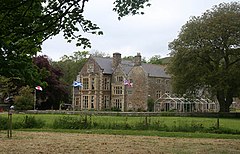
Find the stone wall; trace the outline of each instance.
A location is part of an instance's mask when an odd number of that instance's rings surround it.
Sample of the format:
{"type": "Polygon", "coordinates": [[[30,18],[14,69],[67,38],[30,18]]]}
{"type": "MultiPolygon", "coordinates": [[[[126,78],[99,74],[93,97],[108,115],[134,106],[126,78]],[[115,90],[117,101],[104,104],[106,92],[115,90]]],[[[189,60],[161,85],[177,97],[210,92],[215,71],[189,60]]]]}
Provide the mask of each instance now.
{"type": "Polygon", "coordinates": [[[148,83],[147,76],[144,70],[141,66],[134,66],[129,74],[128,78],[133,82],[132,93],[132,94],[127,95],[128,109],[128,110],[137,111],[146,111],[147,109],[147,105],[148,91],[147,87],[148,83]]]}
{"type": "Polygon", "coordinates": [[[123,71],[120,64],[119,66],[118,64],[118,66],[115,70],[112,75],[112,81],[111,85],[112,89],[111,95],[112,95],[111,99],[111,103],[112,109],[113,107],[118,108],[115,103],[116,98],[117,99],[121,101],[121,106],[120,110],[122,111],[126,111],[127,110],[125,96],[125,92],[124,81],[127,77],[123,71]],[[122,94],[115,94],[114,92],[114,88],[116,87],[122,87],[122,94]]]}
{"type": "Polygon", "coordinates": [[[171,87],[170,83],[167,83],[171,81],[170,80],[169,78],[153,77],[148,77],[148,96],[154,100],[156,100],[160,97],[157,96],[157,91],[160,91],[160,96],[161,96],[167,92],[171,92],[171,87]]]}
{"type": "Polygon", "coordinates": [[[106,95],[110,97],[111,93],[110,83],[109,81],[109,88],[108,90],[104,90],[103,87],[103,79],[106,78],[108,78],[110,82],[111,81],[111,75],[103,75],[103,73],[101,69],[94,59],[90,57],[81,70],[82,71],[78,74],[80,75],[81,83],[83,83],[83,78],[88,78],[89,80],[88,87],[90,88],[86,89],[81,88],[80,92],[80,98],[81,102],[80,106],[76,106],[76,109],[83,109],[83,96],[88,96],[88,109],[95,110],[102,110],[104,105],[103,106],[103,101],[104,95],[106,95]],[[92,95],[94,98],[94,108],[91,108],[91,99],[92,95]],[[95,88],[92,88],[92,82],[94,82],[93,87],[95,88]],[[88,67],[91,66],[91,68],[88,67]]]}

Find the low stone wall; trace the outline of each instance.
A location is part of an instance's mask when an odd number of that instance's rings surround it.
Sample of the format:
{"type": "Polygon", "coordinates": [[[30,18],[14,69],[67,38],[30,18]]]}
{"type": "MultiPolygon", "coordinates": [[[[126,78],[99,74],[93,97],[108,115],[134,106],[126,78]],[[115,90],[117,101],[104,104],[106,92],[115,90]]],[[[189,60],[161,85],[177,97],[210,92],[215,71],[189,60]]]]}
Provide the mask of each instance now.
{"type": "Polygon", "coordinates": [[[230,118],[240,118],[240,112],[222,113],[206,112],[204,113],[200,112],[186,113],[168,112],[118,112],[92,111],[75,111],[57,110],[27,110],[29,111],[19,112],[15,112],[21,114],[21,113],[36,114],[73,114],[90,115],[109,116],[168,116],[187,117],[213,117],[230,118]]]}

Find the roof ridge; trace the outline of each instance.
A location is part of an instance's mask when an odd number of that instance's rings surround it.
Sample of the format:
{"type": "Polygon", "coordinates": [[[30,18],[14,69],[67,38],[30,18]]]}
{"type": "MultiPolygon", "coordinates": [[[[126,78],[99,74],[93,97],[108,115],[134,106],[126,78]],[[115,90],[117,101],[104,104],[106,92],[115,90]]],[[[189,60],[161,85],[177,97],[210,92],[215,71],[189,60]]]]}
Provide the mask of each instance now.
{"type": "MultiPolygon", "coordinates": [[[[169,77],[169,75],[165,72],[166,66],[162,65],[155,64],[143,63],[141,65],[145,71],[147,73],[151,76],[160,77],[169,77]]],[[[113,58],[111,57],[102,57],[92,56],[93,59],[95,59],[99,66],[103,69],[104,69],[104,72],[108,74],[112,74],[113,73],[112,62],[113,58]]],[[[122,59],[121,64],[120,64],[123,69],[123,71],[127,74],[134,66],[134,61],[132,60],[126,59],[122,59]]]]}
{"type": "Polygon", "coordinates": [[[159,64],[155,64],[147,63],[143,63],[141,64],[149,65],[156,66],[160,67],[165,68],[166,66],[159,64]]]}
{"type": "Polygon", "coordinates": [[[109,59],[114,59],[111,57],[104,57],[93,56],[91,57],[96,58],[109,59]]]}

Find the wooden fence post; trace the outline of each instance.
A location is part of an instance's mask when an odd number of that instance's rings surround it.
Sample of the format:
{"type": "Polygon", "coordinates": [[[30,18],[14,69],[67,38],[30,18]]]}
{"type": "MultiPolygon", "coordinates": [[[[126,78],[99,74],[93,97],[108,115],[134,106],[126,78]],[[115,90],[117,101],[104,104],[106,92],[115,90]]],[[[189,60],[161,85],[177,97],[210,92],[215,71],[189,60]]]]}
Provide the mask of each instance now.
{"type": "Polygon", "coordinates": [[[216,126],[218,130],[220,126],[219,120],[219,117],[217,117],[217,123],[216,126]]]}
{"type": "Polygon", "coordinates": [[[8,113],[8,127],[7,134],[8,138],[12,138],[12,112],[13,112],[11,108],[8,113]]]}

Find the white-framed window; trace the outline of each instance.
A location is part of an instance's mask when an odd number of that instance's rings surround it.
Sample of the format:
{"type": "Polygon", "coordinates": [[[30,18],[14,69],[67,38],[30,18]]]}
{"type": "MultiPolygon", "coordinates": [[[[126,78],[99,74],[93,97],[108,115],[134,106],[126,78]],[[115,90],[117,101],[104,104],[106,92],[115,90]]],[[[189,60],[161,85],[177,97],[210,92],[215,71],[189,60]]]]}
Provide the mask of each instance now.
{"type": "Polygon", "coordinates": [[[113,90],[115,90],[112,92],[116,95],[122,95],[123,94],[123,90],[122,86],[115,86],[113,90]]]}
{"type": "Polygon", "coordinates": [[[91,96],[91,109],[94,109],[94,96],[91,96]]]}
{"type": "Polygon", "coordinates": [[[110,79],[106,77],[104,78],[103,79],[103,89],[106,90],[110,90],[110,79]]]}
{"type": "Polygon", "coordinates": [[[83,109],[88,109],[88,96],[83,96],[83,109]]]}
{"type": "Polygon", "coordinates": [[[156,97],[159,98],[161,97],[162,93],[161,91],[156,91],[156,97]]]}
{"type": "Polygon", "coordinates": [[[108,95],[104,95],[104,101],[103,99],[104,105],[105,110],[106,109],[109,108],[110,96],[108,95]]]}
{"type": "Polygon", "coordinates": [[[79,97],[75,97],[75,105],[78,106],[80,102],[80,98],[79,97]]]}
{"type": "Polygon", "coordinates": [[[128,90],[127,93],[128,95],[132,95],[132,90],[128,90]]]}
{"type": "Polygon", "coordinates": [[[116,81],[119,82],[123,82],[123,76],[116,76],[116,81]]]}
{"type": "Polygon", "coordinates": [[[88,88],[89,90],[89,79],[87,78],[83,78],[83,84],[82,82],[83,86],[83,89],[87,90],[88,88]]]}
{"type": "Polygon", "coordinates": [[[157,78],[156,80],[158,81],[155,81],[159,84],[161,84],[162,80],[163,79],[157,78]]]}
{"type": "Polygon", "coordinates": [[[91,89],[94,90],[95,88],[95,78],[91,78],[91,89]]]}
{"type": "Polygon", "coordinates": [[[114,99],[116,109],[117,108],[118,109],[122,109],[122,99],[114,99]]]}

